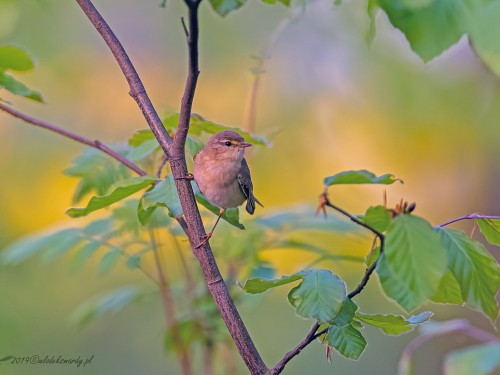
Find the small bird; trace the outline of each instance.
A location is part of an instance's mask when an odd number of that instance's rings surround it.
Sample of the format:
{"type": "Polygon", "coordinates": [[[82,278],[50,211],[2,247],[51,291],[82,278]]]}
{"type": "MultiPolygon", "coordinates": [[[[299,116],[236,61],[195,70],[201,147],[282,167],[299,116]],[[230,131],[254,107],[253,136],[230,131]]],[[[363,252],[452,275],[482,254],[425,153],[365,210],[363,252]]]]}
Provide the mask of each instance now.
{"type": "Polygon", "coordinates": [[[200,190],[209,201],[220,208],[220,212],[214,226],[205,239],[198,247],[206,243],[213,233],[221,217],[227,208],[234,208],[240,206],[246,201],[246,209],[248,213],[253,214],[255,210],[255,202],[262,206],[253,193],[253,186],[248,165],[244,157],[246,148],[253,145],[245,142],[242,136],[233,131],[226,130],[213,135],[208,141],[202,150],[195,155],[193,176],[200,190]]]}

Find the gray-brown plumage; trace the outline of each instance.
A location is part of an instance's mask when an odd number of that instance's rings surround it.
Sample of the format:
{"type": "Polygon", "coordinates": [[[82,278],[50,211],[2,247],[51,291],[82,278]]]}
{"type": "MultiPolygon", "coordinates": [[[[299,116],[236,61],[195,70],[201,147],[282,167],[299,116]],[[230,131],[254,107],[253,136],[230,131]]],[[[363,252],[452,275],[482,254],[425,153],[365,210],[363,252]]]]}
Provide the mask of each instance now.
{"type": "MultiPolygon", "coordinates": [[[[234,131],[223,131],[212,136],[201,151],[194,157],[194,167],[193,176],[200,190],[207,198],[212,203],[221,208],[221,212],[214,227],[214,230],[220,218],[227,208],[232,208],[240,206],[246,201],[246,209],[248,213],[253,214],[255,210],[255,202],[262,206],[253,193],[253,186],[249,168],[244,156],[246,148],[252,145],[244,141],[243,137],[234,131]]],[[[213,230],[207,235],[210,237],[213,230]]]]}

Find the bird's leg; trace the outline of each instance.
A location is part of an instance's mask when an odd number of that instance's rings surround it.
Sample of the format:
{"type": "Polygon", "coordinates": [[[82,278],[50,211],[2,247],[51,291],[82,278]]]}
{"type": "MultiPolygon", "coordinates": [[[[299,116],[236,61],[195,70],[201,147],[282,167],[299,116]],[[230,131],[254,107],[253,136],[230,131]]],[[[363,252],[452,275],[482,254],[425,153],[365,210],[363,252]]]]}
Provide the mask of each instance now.
{"type": "Polygon", "coordinates": [[[211,231],[205,235],[203,240],[200,244],[195,247],[198,248],[199,248],[206,244],[210,238],[211,238],[214,231],[222,216],[225,212],[226,211],[224,208],[220,208],[220,211],[217,219],[211,231]]]}

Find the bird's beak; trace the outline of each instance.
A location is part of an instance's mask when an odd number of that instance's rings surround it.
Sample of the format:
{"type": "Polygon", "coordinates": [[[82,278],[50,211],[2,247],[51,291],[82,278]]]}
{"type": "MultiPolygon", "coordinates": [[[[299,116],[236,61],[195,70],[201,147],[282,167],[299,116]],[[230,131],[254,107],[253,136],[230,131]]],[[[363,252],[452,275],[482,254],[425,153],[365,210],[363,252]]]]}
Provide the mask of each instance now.
{"type": "Polygon", "coordinates": [[[244,142],[240,142],[239,145],[242,149],[243,148],[251,147],[253,145],[250,143],[244,142]]]}

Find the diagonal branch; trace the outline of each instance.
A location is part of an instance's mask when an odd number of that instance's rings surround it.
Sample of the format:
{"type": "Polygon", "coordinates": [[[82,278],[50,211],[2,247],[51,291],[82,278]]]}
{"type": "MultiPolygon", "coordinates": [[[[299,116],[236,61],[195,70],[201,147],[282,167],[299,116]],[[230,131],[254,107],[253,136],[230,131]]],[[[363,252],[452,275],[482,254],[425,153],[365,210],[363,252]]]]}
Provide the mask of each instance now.
{"type": "Polygon", "coordinates": [[[203,272],[208,288],[233,339],[241,355],[251,374],[265,374],[268,370],[256,348],[238,312],[221,275],[208,242],[203,246],[196,248],[206,235],[190,182],[186,177],[188,172],[184,152],[185,142],[189,128],[189,123],[198,74],[198,8],[201,0],[185,0],[189,13],[189,31],[188,36],[189,58],[189,71],[185,89],[181,104],[179,127],[173,142],[163,127],[132,65],[119,41],[93,5],[90,0],[76,0],[82,9],[109,46],[128,81],[131,88],[131,94],[137,102],[164,152],[168,155],[177,190],[185,218],[181,223],[188,236],[190,244],[203,272]]]}
{"type": "Polygon", "coordinates": [[[129,94],[134,98],[142,112],[147,122],[165,153],[168,154],[168,147],[172,140],[168,133],[165,129],[154,107],[151,102],[143,84],[138,75],[125,50],[118,39],[104,19],[96,9],[90,0],[75,0],[77,2],[106,43],[113,54],[129,84],[130,90],[129,94]]]}
{"type": "Polygon", "coordinates": [[[296,356],[308,345],[318,337],[316,333],[320,326],[318,322],[315,322],[306,336],[298,345],[288,352],[287,352],[283,358],[274,365],[272,369],[268,370],[270,375],[276,375],[281,373],[288,362],[296,356]]]}
{"type": "Polygon", "coordinates": [[[106,145],[97,140],[92,140],[47,122],[22,113],[0,102],[0,109],[8,113],[13,116],[33,125],[43,128],[74,140],[78,142],[100,150],[118,161],[141,176],[148,175],[145,171],[129,160],[111,149],[106,145]]]}

